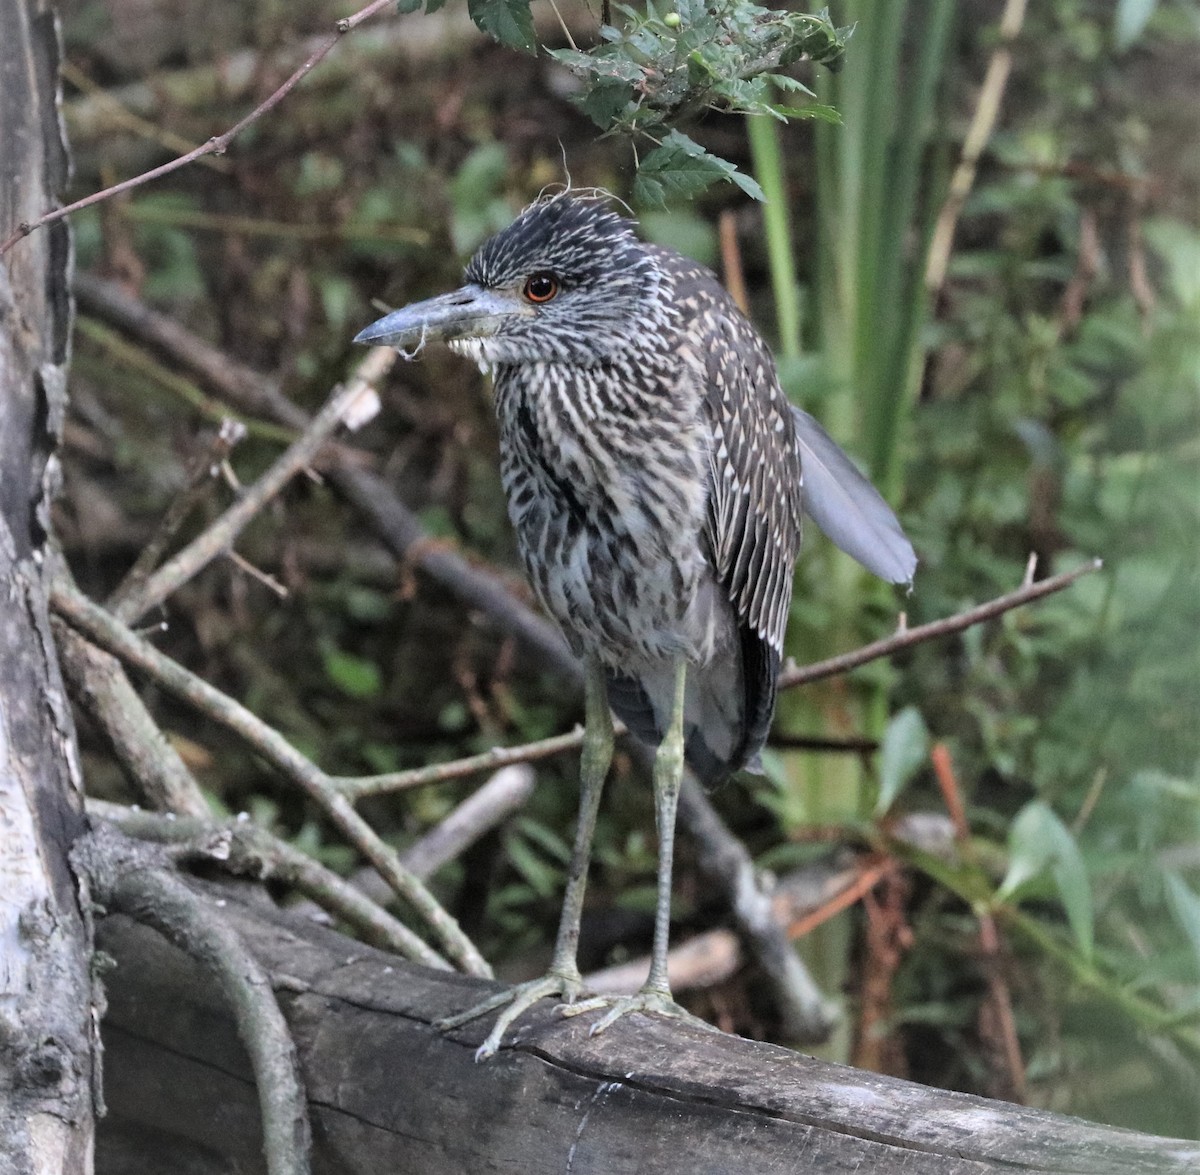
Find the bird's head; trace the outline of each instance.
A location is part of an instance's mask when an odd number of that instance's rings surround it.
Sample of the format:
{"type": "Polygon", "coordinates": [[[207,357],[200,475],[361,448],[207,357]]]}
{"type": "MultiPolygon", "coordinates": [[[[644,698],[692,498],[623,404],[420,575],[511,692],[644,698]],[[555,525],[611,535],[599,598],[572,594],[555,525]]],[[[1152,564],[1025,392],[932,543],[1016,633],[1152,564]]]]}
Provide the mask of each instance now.
{"type": "Polygon", "coordinates": [[[654,315],[661,276],[652,254],[636,239],[631,222],[611,211],[603,201],[564,193],[544,198],[527,207],[510,226],[486,241],[467,264],[461,289],[395,311],[363,330],[353,341],[409,351],[439,339],[488,366],[553,361],[587,365],[602,362],[645,335],[654,315]]]}

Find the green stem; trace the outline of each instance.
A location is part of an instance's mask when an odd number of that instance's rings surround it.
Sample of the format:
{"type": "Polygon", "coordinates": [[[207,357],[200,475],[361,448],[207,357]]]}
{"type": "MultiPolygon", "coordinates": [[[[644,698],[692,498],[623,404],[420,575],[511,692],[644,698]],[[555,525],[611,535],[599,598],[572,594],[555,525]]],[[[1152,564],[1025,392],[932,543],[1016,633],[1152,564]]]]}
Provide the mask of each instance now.
{"type": "Polygon", "coordinates": [[[769,116],[747,116],[746,122],[754,174],[765,194],[763,214],[771,282],[776,308],[780,355],[787,360],[798,359],[802,353],[801,330],[801,306],[789,216],[785,164],[781,148],[779,123],[769,116]]]}

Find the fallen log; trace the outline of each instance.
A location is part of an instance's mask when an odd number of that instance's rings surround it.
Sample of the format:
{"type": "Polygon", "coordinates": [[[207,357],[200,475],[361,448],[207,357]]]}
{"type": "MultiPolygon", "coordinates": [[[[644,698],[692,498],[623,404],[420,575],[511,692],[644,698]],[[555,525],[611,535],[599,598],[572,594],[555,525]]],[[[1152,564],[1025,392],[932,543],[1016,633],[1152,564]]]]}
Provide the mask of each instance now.
{"type": "MultiPolygon", "coordinates": [[[[446,1037],[431,1022],[478,999],[485,982],[421,968],[254,900],[252,890],[207,888],[268,971],[294,1035],[307,1087],[315,1147],[313,1170],[320,1175],[568,1172],[577,1175],[888,1172],[954,1175],[1025,1172],[1137,1175],[1200,1170],[1200,1143],[1153,1137],[1015,1105],[930,1088],[809,1058],[781,1048],[637,1015],[624,1019],[600,1038],[587,1037],[588,1018],[560,1019],[548,1003],[521,1021],[516,1036],[490,1064],[475,1064],[472,1053],[486,1033],[487,1019],[446,1037]]],[[[248,1061],[219,998],[195,964],[151,930],[114,915],[98,926],[98,945],[117,961],[106,982],[109,1004],[103,1026],[108,1114],[101,1131],[97,1175],[251,1175],[262,1171],[257,1106],[248,1061]]]]}

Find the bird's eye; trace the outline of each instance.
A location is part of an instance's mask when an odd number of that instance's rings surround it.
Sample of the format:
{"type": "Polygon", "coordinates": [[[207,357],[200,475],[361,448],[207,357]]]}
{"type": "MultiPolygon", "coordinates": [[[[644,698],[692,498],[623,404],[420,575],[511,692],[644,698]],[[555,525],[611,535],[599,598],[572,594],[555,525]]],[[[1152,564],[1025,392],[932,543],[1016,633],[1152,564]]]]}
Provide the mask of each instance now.
{"type": "Polygon", "coordinates": [[[559,292],[559,281],[555,275],[548,273],[535,273],[527,279],[523,292],[525,298],[529,301],[535,303],[544,303],[553,299],[559,292]]]}

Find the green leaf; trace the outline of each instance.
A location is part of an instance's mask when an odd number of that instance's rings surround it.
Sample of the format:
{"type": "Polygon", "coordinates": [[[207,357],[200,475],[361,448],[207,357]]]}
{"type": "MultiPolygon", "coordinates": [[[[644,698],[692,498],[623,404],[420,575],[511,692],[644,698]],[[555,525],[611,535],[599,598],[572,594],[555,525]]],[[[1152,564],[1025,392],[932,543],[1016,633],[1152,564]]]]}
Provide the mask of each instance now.
{"type": "Polygon", "coordinates": [[[730,180],[756,200],[763,200],[763,193],[756,181],[737,170],[733,164],[712,155],[687,136],[677,131],[671,131],[660,146],[642,161],[635,179],[633,193],[635,202],[653,207],[664,207],[668,198],[690,199],[718,180],[730,180]]]}
{"type": "Polygon", "coordinates": [[[778,88],[787,92],[797,92],[813,98],[817,97],[814,91],[800,81],[785,74],[772,73],[763,75],[765,79],[771,82],[778,88]]]}
{"type": "Polygon", "coordinates": [[[408,14],[418,11],[422,8],[422,0],[396,0],[395,4],[396,12],[401,15],[408,14]]]}
{"type": "Polygon", "coordinates": [[[1186,935],[1191,945],[1197,966],[1200,969],[1200,896],[1173,870],[1165,875],[1167,901],[1176,922],[1186,935]]]}
{"type": "Polygon", "coordinates": [[[506,841],[506,852],[513,867],[540,898],[552,898],[557,893],[560,875],[559,871],[544,861],[535,849],[521,836],[513,836],[506,841]]]}
{"type": "Polygon", "coordinates": [[[468,0],[469,15],[479,28],[503,44],[522,49],[531,53],[537,52],[529,0],[468,0]]]}
{"type": "Polygon", "coordinates": [[[381,692],[382,681],[379,667],[373,662],[338,649],[330,649],[323,654],[323,662],[326,675],[336,687],[351,698],[366,699],[376,697],[381,692]]]}
{"type": "Polygon", "coordinates": [[[618,79],[600,79],[593,84],[579,102],[581,108],[595,124],[603,130],[609,129],[615,119],[629,104],[633,97],[634,90],[631,83],[618,79]]]}
{"type": "Polygon", "coordinates": [[[888,724],[882,740],[879,768],[879,793],[875,807],[875,816],[882,816],[889,810],[902,791],[929,757],[929,737],[927,728],[919,711],[911,705],[897,713],[888,724]]]}
{"type": "Polygon", "coordinates": [[[1094,942],[1093,905],[1087,870],[1075,838],[1058,816],[1043,801],[1032,801],[1023,808],[1014,821],[1009,834],[1010,868],[996,895],[1001,898],[1012,898],[1025,885],[1048,872],[1053,879],[1081,953],[1087,958],[1091,958],[1094,942]]]}
{"type": "Polygon", "coordinates": [[[1114,38],[1117,49],[1122,50],[1129,48],[1141,34],[1157,7],[1157,0],[1118,0],[1114,16],[1114,38]]]}

